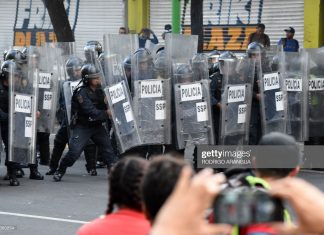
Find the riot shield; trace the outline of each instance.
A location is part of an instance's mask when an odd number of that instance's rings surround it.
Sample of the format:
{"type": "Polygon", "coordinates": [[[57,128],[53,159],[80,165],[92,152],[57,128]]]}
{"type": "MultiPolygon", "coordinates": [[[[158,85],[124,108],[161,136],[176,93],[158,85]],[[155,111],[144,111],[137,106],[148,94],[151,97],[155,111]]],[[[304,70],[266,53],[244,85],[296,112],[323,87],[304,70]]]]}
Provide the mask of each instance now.
{"type": "Polygon", "coordinates": [[[308,100],[308,106],[309,112],[308,116],[309,126],[309,137],[323,137],[324,135],[324,91],[324,48],[319,48],[317,49],[306,49],[308,56],[307,70],[309,87],[308,100]]]}
{"type": "Polygon", "coordinates": [[[286,133],[293,136],[298,141],[302,142],[307,140],[308,127],[307,122],[307,104],[308,82],[306,71],[306,61],[307,63],[306,53],[302,52],[284,52],[283,62],[281,68],[281,74],[284,80],[286,90],[287,94],[287,129],[286,133]]]}
{"type": "MultiPolygon", "coordinates": [[[[141,145],[141,141],[134,115],[131,97],[127,82],[125,73],[122,65],[122,61],[119,55],[106,55],[104,60],[105,66],[105,73],[107,85],[104,89],[106,94],[111,114],[118,145],[121,154],[122,153],[131,148],[136,146],[141,145]]],[[[105,47],[109,48],[108,42],[105,40],[105,47]]]]}
{"type": "Polygon", "coordinates": [[[219,61],[223,77],[223,90],[221,100],[221,113],[220,144],[225,145],[247,145],[249,142],[249,132],[253,87],[253,81],[255,70],[255,60],[246,57],[241,59],[240,63],[238,63],[237,59],[225,60],[219,61]]]}
{"type": "Polygon", "coordinates": [[[29,53],[27,62],[19,65],[10,71],[9,92],[10,90],[9,123],[9,161],[25,164],[30,163],[34,164],[36,161],[36,132],[37,90],[38,75],[37,62],[37,54],[35,52],[34,48],[27,53],[29,53]]]}
{"type": "Polygon", "coordinates": [[[282,132],[286,132],[287,120],[286,95],[286,91],[282,75],[279,70],[280,70],[279,65],[283,60],[283,51],[279,50],[275,47],[266,50],[262,52],[261,57],[261,62],[258,62],[258,66],[257,71],[259,71],[260,80],[259,84],[260,92],[261,114],[261,118],[262,128],[263,134],[267,134],[275,131],[282,132]]]}
{"type": "Polygon", "coordinates": [[[132,56],[132,77],[134,85],[133,94],[134,115],[135,113],[138,128],[143,144],[147,145],[152,144],[171,144],[171,111],[171,81],[170,77],[165,77],[166,72],[163,73],[163,69],[167,71],[167,67],[162,67],[158,60],[154,65],[152,54],[146,49],[140,49],[132,56]],[[158,69],[160,73],[154,72],[158,69]]]}
{"type": "MultiPolygon", "coordinates": [[[[189,64],[188,63],[197,52],[198,42],[198,37],[197,35],[193,35],[187,36],[188,35],[171,34],[167,34],[166,37],[166,51],[167,59],[170,63],[169,68],[169,74],[170,74],[174,75],[176,70],[177,72],[178,67],[185,63],[189,64]]],[[[182,82],[180,81],[176,81],[174,77],[172,77],[173,83],[182,82]]]]}
{"type": "MultiPolygon", "coordinates": [[[[213,124],[211,114],[210,82],[207,78],[200,80],[206,72],[205,69],[201,70],[200,73],[197,71],[193,72],[190,64],[178,64],[173,68],[176,68],[173,75],[177,82],[174,85],[174,92],[175,110],[177,135],[177,149],[184,149],[189,144],[214,144],[213,124]]],[[[205,62],[205,66],[196,66],[201,68],[206,68],[208,73],[208,62],[206,56],[205,62]]],[[[195,59],[191,60],[195,62],[195,59]]],[[[191,66],[195,68],[195,65],[191,66]]]]}
{"type": "MultiPolygon", "coordinates": [[[[105,34],[104,37],[105,57],[112,55],[118,55],[118,61],[115,65],[111,65],[113,70],[114,74],[118,74],[122,72],[117,70],[122,70],[122,63],[126,58],[130,56],[139,48],[137,35],[133,34],[119,35],[121,34],[105,34]]],[[[103,87],[106,87],[116,83],[112,81],[108,79],[114,79],[115,81],[116,75],[110,74],[111,76],[104,74],[106,75],[104,80],[102,81],[103,87]]],[[[105,64],[104,69],[105,73],[108,70],[107,63],[103,63],[105,64]]]]}
{"type": "Polygon", "coordinates": [[[59,56],[59,52],[55,44],[45,44],[44,46],[36,48],[39,57],[35,59],[39,70],[38,89],[38,111],[40,112],[40,116],[37,122],[37,132],[41,132],[52,133],[54,128],[56,113],[57,104],[59,96],[59,78],[61,74],[59,61],[58,56],[59,56]]]}
{"type": "Polygon", "coordinates": [[[71,104],[73,93],[77,87],[83,86],[82,85],[81,79],[78,80],[74,81],[67,81],[63,83],[63,90],[65,106],[66,117],[69,125],[71,124],[71,104]]]}

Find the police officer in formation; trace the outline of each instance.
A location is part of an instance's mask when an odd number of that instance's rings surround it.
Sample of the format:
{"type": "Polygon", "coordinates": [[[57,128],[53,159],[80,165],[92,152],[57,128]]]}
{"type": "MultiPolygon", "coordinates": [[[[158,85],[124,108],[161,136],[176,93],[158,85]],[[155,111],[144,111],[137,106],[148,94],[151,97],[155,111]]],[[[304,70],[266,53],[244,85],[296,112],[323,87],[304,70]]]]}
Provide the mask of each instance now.
{"type": "MultiPolygon", "coordinates": [[[[62,86],[60,94],[60,102],[59,100],[60,109],[64,114],[62,121],[61,119],[60,127],[55,137],[54,141],[54,145],[49,165],[49,169],[46,175],[53,175],[58,167],[59,161],[67,144],[69,140],[69,125],[66,110],[65,100],[64,95],[63,88],[62,86]]],[[[81,70],[83,62],[80,58],[73,56],[68,59],[65,66],[66,68],[66,72],[68,76],[68,81],[73,82],[77,82],[81,83],[81,70]]],[[[89,174],[93,176],[97,176],[96,165],[96,146],[92,143],[91,143],[84,147],[84,152],[85,158],[87,162],[86,168],[89,174]]]]}
{"type": "MultiPolygon", "coordinates": [[[[0,86],[0,114],[1,134],[3,142],[5,146],[6,157],[5,164],[7,168],[7,175],[5,176],[5,180],[9,180],[11,186],[19,186],[19,182],[16,175],[17,171],[21,169],[20,163],[16,162],[9,161],[9,157],[8,153],[9,149],[8,141],[9,131],[9,98],[10,97],[9,90],[9,83],[14,81],[10,81],[10,77],[15,77],[16,82],[20,83],[22,93],[24,88],[30,85],[27,80],[22,80],[22,72],[19,67],[16,61],[12,60],[6,60],[1,67],[1,72],[0,79],[1,77],[0,86]],[[13,72],[15,74],[9,74],[13,72]]],[[[38,172],[38,167],[37,163],[35,164],[29,164],[30,172],[29,179],[39,180],[43,180],[43,176],[38,172]]]]}
{"type": "Polygon", "coordinates": [[[88,63],[83,66],[81,72],[83,85],[75,90],[73,94],[71,112],[72,116],[71,127],[73,131],[69,143],[69,151],[61,160],[58,168],[53,177],[54,181],[61,181],[61,180],[69,166],[70,168],[79,157],[90,139],[101,149],[103,159],[109,169],[116,159],[107,131],[103,126],[103,123],[109,118],[110,112],[107,106],[107,100],[101,86],[100,76],[102,76],[101,69],[94,64],[88,63]]]}

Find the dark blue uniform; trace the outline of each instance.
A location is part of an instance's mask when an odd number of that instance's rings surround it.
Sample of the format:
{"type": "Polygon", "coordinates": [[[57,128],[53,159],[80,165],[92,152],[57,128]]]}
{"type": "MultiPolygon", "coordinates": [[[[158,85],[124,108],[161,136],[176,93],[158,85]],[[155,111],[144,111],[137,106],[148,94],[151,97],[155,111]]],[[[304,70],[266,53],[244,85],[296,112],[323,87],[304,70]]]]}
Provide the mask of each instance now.
{"type": "MultiPolygon", "coordinates": [[[[63,114],[61,119],[60,121],[61,125],[56,135],[55,136],[53,149],[49,165],[50,169],[47,173],[48,175],[52,175],[58,167],[60,159],[69,140],[68,131],[68,125],[69,127],[68,120],[66,114],[63,114]]],[[[96,147],[93,143],[87,145],[84,150],[85,160],[86,158],[87,163],[86,167],[88,171],[95,169],[96,161],[96,151],[97,151],[96,147]]],[[[65,109],[66,109],[65,105],[64,96],[63,90],[61,89],[59,101],[60,109],[60,111],[65,113],[65,109]]],[[[69,79],[70,82],[74,79],[69,79]]]]}
{"type": "Polygon", "coordinates": [[[108,115],[106,111],[107,107],[105,99],[105,95],[102,89],[91,90],[89,87],[83,86],[75,91],[72,98],[72,123],[73,121],[72,129],[73,127],[72,134],[69,140],[69,151],[61,160],[58,170],[59,173],[64,174],[66,170],[66,168],[72,166],[79,157],[90,139],[102,150],[105,163],[109,166],[115,162],[115,156],[110,141],[109,136],[103,124],[108,118],[108,115]]]}

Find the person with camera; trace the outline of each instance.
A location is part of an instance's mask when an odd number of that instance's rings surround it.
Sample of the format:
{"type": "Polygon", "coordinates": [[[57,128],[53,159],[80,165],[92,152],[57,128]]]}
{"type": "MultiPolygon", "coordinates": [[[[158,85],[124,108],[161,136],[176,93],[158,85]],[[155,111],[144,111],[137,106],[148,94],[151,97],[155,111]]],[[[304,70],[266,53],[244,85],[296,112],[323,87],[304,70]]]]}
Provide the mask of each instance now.
{"type": "MultiPolygon", "coordinates": [[[[271,183],[281,179],[295,177],[298,173],[300,169],[300,156],[298,147],[294,138],[285,134],[277,132],[272,132],[262,137],[258,145],[267,146],[279,146],[271,152],[267,153],[267,150],[262,150],[253,158],[254,170],[246,169],[228,169],[225,173],[227,180],[227,190],[230,194],[234,189],[238,193],[245,193],[243,192],[252,190],[255,195],[263,193],[267,196],[271,187],[271,183]]],[[[259,223],[257,224],[252,221],[246,226],[236,226],[236,234],[249,234],[253,233],[276,234],[270,225],[263,223],[259,223]]],[[[288,223],[291,223],[291,218],[289,213],[280,201],[276,206],[276,213],[273,214],[272,219],[288,223]]],[[[264,205],[266,201],[264,198],[264,201],[260,201],[260,205],[264,205]]],[[[214,217],[209,219],[214,222],[214,217]]]]}
{"type": "Polygon", "coordinates": [[[151,29],[147,28],[143,28],[139,34],[139,47],[141,48],[145,48],[146,42],[148,39],[151,43],[155,44],[158,44],[159,42],[157,37],[151,29]]]}

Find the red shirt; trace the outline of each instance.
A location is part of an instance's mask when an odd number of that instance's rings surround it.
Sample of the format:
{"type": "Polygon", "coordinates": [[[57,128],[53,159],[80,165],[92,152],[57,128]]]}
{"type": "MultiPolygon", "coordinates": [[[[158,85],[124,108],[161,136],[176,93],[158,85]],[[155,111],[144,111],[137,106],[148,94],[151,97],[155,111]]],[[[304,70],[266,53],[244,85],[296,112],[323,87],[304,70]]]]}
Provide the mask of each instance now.
{"type": "Polygon", "coordinates": [[[78,230],[77,235],[147,235],[151,229],[149,221],[145,217],[143,213],[128,209],[122,209],[113,214],[106,215],[102,218],[95,219],[89,223],[84,225],[78,230]]]}

